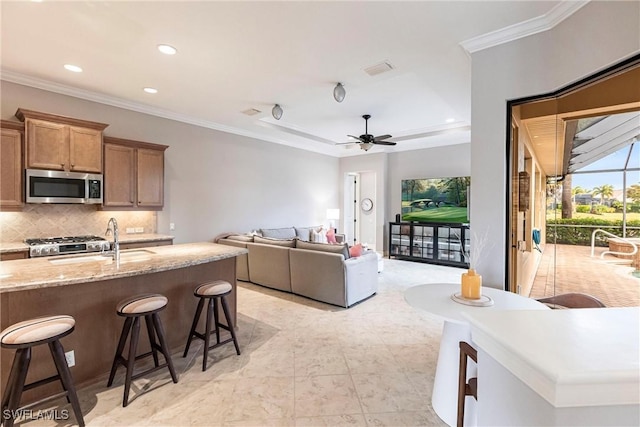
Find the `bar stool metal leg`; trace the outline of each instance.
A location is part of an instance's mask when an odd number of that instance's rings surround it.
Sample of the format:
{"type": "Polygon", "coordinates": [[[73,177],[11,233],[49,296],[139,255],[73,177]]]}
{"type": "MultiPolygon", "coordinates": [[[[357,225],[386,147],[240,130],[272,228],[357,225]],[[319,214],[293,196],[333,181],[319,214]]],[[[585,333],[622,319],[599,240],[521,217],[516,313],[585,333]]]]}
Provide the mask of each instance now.
{"type": "Polygon", "coordinates": [[[230,312],[226,298],[223,296],[221,300],[223,310],[228,323],[229,329],[237,354],[237,356],[241,354],[235,332],[234,326],[231,319],[230,312]]]}
{"type": "Polygon", "coordinates": [[[63,347],[57,339],[49,344],[51,353],[54,359],[63,387],[67,393],[67,398],[71,405],[79,425],[82,427],[84,426],[84,422],[79,402],[76,391],[65,356],[63,347]]]}
{"type": "Polygon", "coordinates": [[[129,352],[126,369],[125,387],[123,401],[123,407],[126,407],[128,404],[128,400],[132,379],[134,367],[136,356],[137,346],[139,337],[140,321],[138,316],[133,319],[133,323],[131,331],[129,352]]]}
{"type": "Polygon", "coordinates": [[[183,358],[187,356],[193,337],[196,331],[197,324],[204,306],[205,301],[201,298],[198,303],[195,316],[193,320],[191,328],[185,349],[183,354],[183,358]]]}
{"type": "Polygon", "coordinates": [[[155,326],[162,351],[169,369],[173,382],[177,384],[178,380],[172,360],[170,356],[170,352],[165,338],[164,330],[159,317],[157,313],[154,313],[152,316],[153,323],[155,326]]]}
{"type": "Polygon", "coordinates": [[[14,382],[7,385],[7,391],[9,394],[7,410],[3,410],[2,418],[4,419],[4,427],[12,427],[17,416],[17,411],[19,407],[21,397],[25,384],[25,382],[31,358],[31,347],[16,350],[14,365],[16,368],[16,375],[14,378],[14,382]],[[9,416],[5,418],[6,414],[9,416]]]}

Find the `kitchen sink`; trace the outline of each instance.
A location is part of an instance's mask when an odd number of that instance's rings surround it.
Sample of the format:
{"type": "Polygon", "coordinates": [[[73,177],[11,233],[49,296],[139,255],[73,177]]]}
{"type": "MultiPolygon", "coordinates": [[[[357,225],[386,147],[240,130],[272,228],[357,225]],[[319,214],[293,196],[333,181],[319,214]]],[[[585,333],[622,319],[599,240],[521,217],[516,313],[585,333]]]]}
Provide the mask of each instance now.
{"type": "MultiPolygon", "coordinates": [[[[51,264],[58,265],[75,264],[91,262],[98,262],[113,263],[112,255],[82,255],[80,256],[53,258],[49,258],[48,260],[51,264]]],[[[154,252],[143,249],[136,249],[134,250],[120,251],[120,263],[135,262],[142,262],[150,259],[150,255],[154,255],[154,252]]]]}

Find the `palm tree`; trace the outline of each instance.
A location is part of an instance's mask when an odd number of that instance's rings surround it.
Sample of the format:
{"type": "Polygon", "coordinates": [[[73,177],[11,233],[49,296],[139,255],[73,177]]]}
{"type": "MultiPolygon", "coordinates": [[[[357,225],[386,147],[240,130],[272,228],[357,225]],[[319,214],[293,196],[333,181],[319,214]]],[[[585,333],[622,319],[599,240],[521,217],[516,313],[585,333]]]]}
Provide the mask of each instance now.
{"type": "Polygon", "coordinates": [[[603,204],[604,200],[611,198],[613,195],[614,189],[612,185],[610,184],[604,184],[598,187],[594,187],[593,192],[594,195],[601,195],[600,204],[603,204]]]}
{"type": "Polygon", "coordinates": [[[561,214],[561,218],[566,219],[571,219],[572,217],[573,207],[572,174],[567,174],[562,181],[562,195],[561,208],[562,206],[561,214]]]}

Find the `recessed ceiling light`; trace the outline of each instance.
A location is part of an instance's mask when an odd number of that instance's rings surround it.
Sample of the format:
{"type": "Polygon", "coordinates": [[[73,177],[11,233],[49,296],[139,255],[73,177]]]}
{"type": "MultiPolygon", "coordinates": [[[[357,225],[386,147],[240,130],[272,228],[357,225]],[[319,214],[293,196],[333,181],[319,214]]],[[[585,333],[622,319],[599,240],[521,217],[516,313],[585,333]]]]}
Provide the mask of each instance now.
{"type": "Polygon", "coordinates": [[[163,44],[161,44],[157,46],[158,50],[163,53],[169,55],[173,55],[177,53],[177,49],[169,45],[163,44]]]}
{"type": "Polygon", "coordinates": [[[444,122],[448,123],[452,123],[456,120],[453,118],[449,118],[444,122]]]}
{"type": "Polygon", "coordinates": [[[82,72],[84,70],[80,67],[75,65],[69,64],[65,64],[64,67],[67,70],[78,73],[82,72]]]}
{"type": "Polygon", "coordinates": [[[143,90],[148,93],[152,94],[156,94],[158,91],[157,89],[150,87],[145,87],[143,90]]]}

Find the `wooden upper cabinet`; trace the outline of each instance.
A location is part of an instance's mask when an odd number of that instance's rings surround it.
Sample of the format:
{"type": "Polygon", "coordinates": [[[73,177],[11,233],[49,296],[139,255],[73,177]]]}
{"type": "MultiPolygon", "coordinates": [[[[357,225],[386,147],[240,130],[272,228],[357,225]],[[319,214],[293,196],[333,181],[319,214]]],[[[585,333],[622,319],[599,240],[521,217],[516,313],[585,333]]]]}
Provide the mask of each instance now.
{"type": "Polygon", "coordinates": [[[138,207],[163,207],[164,183],[164,151],[139,148],[137,151],[137,203],[138,207]]]}
{"type": "Polygon", "coordinates": [[[135,186],[136,182],[135,175],[135,150],[134,148],[116,144],[104,143],[104,183],[103,206],[108,207],[135,207],[135,186]]]}
{"type": "Polygon", "coordinates": [[[0,125],[1,129],[0,140],[0,210],[20,210],[23,206],[23,171],[22,167],[23,163],[22,155],[23,149],[22,137],[23,133],[23,125],[20,123],[14,123],[3,120],[0,125]]]}
{"type": "Polygon", "coordinates": [[[27,146],[27,168],[32,168],[56,170],[63,170],[69,166],[68,159],[68,153],[66,133],[66,126],[59,124],[37,120],[26,120],[27,146]]]}
{"type": "Polygon", "coordinates": [[[103,208],[129,208],[141,210],[161,210],[164,203],[164,152],[169,146],[109,137],[104,137],[104,187],[103,208]]]}
{"type": "Polygon", "coordinates": [[[70,171],[76,171],[93,172],[100,173],[102,170],[102,131],[92,129],[70,126],[69,129],[69,149],[70,171]]]}
{"type": "Polygon", "coordinates": [[[102,156],[103,130],[109,125],[23,109],[18,109],[15,116],[25,122],[25,152],[25,167],[28,168],[79,172],[102,173],[102,156]]]}

